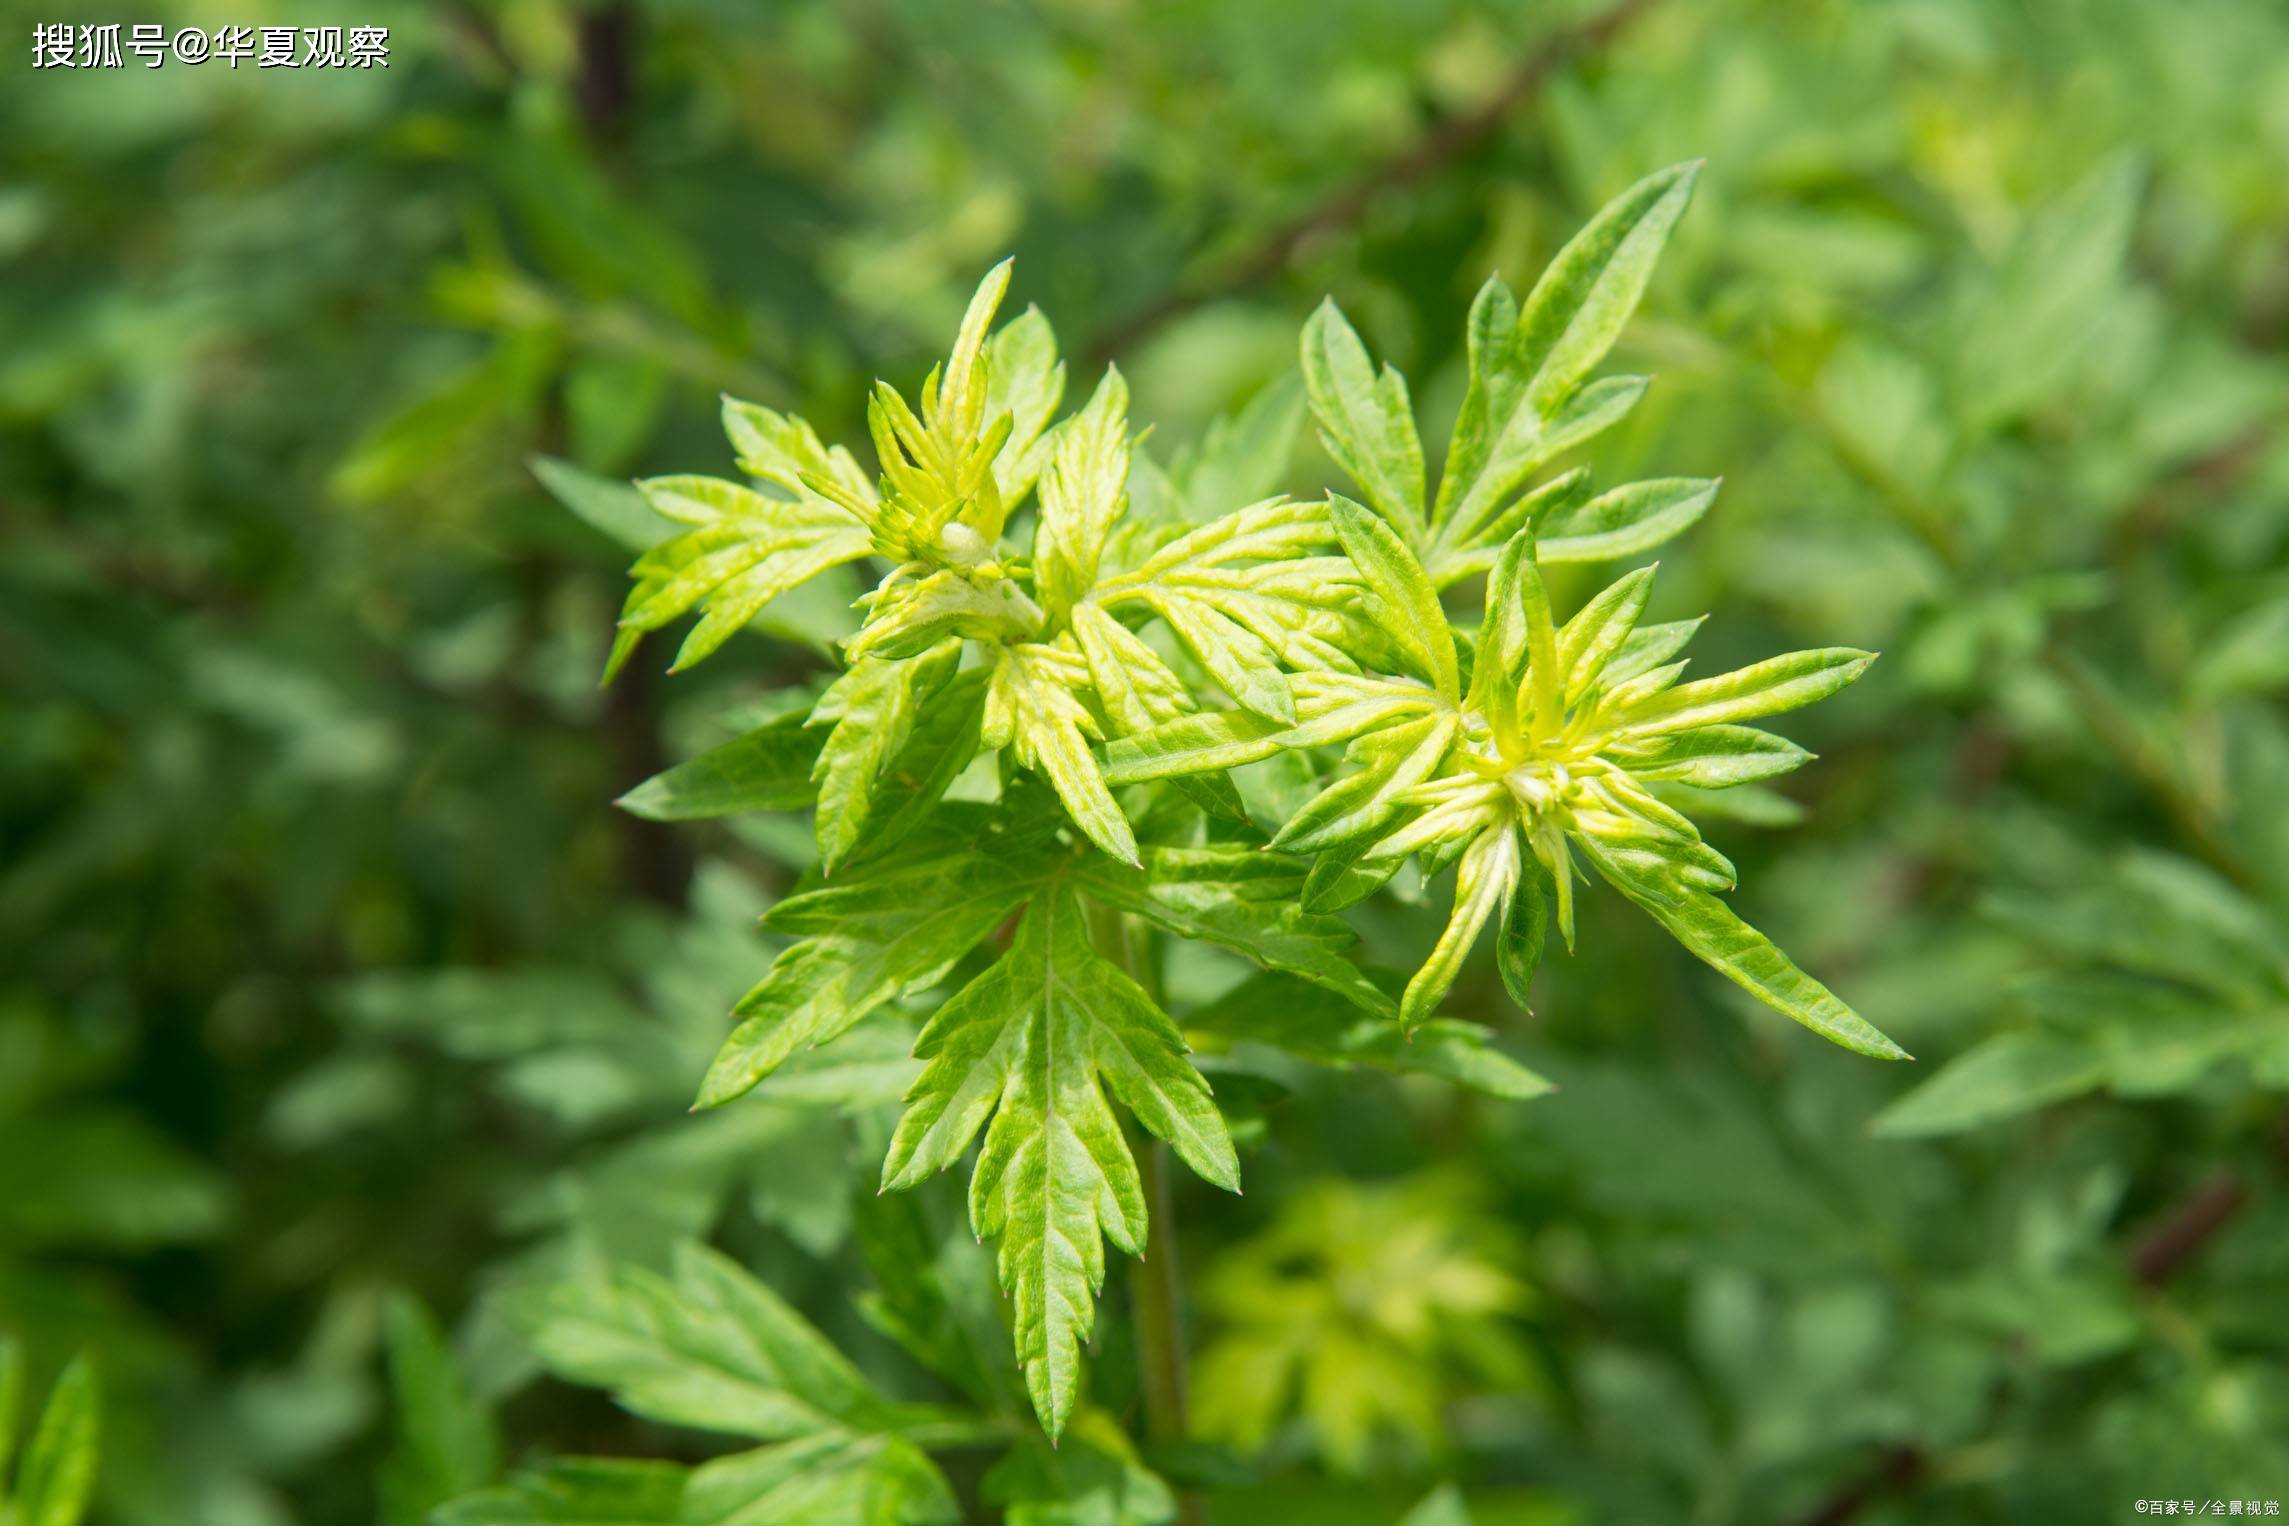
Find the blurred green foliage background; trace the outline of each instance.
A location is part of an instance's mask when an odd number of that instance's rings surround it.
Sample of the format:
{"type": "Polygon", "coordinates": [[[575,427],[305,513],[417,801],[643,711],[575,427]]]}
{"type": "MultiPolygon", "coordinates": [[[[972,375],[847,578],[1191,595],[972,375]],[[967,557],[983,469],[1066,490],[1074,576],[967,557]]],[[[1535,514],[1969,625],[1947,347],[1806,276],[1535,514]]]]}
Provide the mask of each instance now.
{"type": "MultiPolygon", "coordinates": [[[[1824,758],[1716,838],[1743,866],[1743,910],[1921,1059],[1870,1066],[1749,1007],[1608,895],[1588,897],[1582,957],[1550,961],[1530,1020],[1476,967],[1455,1001],[1563,1087],[1525,1104],[1363,1070],[1226,1089],[1262,1106],[1244,1201],[1182,1184],[1201,1446],[1154,1461],[1235,1521],[1391,1522],[1442,1482],[1422,1522],[2001,1522],[2117,1519],[2139,1498],[2289,1498],[2289,359],[2289,13],[2269,0],[1667,0],[1596,8],[1445,0],[604,0],[238,0],[85,15],[9,2],[0,161],[0,1323],[28,1340],[38,1389],[81,1347],[106,1371],[101,1519],[169,1526],[422,1519],[420,1478],[376,1497],[393,1430],[381,1338],[404,1289],[438,1313],[506,1450],[692,1456],[692,1441],[546,1380],[501,1306],[512,1290],[712,1235],[873,1367],[896,1361],[853,1311],[892,1235],[867,1205],[881,1125],[780,1095],[684,1116],[730,1004],[769,961],[753,920],[809,852],[800,821],[685,832],[616,815],[613,795],[720,735],[713,716],[819,666],[799,642],[765,640],[672,682],[650,652],[599,692],[624,556],[535,484],[536,454],[609,475],[726,469],[715,396],[732,390],[856,439],[870,379],[918,377],[982,269],[1007,251],[1083,376],[1115,346],[1162,458],[1291,370],[1298,322],[1331,291],[1437,415],[1460,401],[1462,312],[1490,269],[1525,281],[1600,200],[1655,166],[1705,154],[1709,170],[1620,359],[1658,384],[1597,461],[1602,476],[1725,474],[1716,511],[1669,554],[1654,619],[1713,610],[1706,663],[1822,643],[1884,648],[1871,677],[1790,730],[1824,758]],[[387,71],[31,71],[35,21],[387,25],[387,71]]],[[[1373,957],[1411,964],[1437,919],[1401,906],[1362,922],[1373,957]]],[[[1100,1402],[1133,1399],[1116,1299],[1097,1365],[1100,1402]]],[[[1290,467],[1298,491],[1332,479],[1309,440],[1290,467]]],[[[938,1182],[921,1212],[952,1225],[959,1189],[938,1182]]]]}

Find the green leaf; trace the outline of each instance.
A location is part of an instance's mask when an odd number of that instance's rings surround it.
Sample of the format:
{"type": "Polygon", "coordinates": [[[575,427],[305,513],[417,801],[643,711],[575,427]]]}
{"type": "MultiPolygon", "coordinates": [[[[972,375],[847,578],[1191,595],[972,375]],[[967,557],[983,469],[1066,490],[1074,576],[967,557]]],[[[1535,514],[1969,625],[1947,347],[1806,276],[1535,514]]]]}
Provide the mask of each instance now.
{"type": "Polygon", "coordinates": [[[786,715],[661,773],[630,790],[615,802],[620,808],[646,820],[662,822],[713,819],[746,812],[799,810],[812,804],[817,792],[811,776],[820,751],[820,737],[807,730],[804,715],[786,715]]]}
{"type": "Polygon", "coordinates": [[[573,1458],[552,1460],[534,1468],[519,1471],[506,1484],[470,1495],[442,1507],[431,1517],[430,1526],[679,1526],[686,1471],[672,1463],[573,1458]]]}
{"type": "Polygon", "coordinates": [[[1329,454],[1408,545],[1421,545],[1425,538],[1425,465],[1404,379],[1388,364],[1378,373],[1356,333],[1331,299],[1324,301],[1304,327],[1301,343],[1302,372],[1311,407],[1329,454]]]}
{"type": "Polygon", "coordinates": [[[1536,553],[1542,563],[1557,564],[1607,560],[1636,555],[1661,545],[1692,526],[1706,513],[1721,486],[1721,479],[1672,478],[1636,482],[1553,512],[1536,529],[1536,553]]]}
{"type": "Polygon", "coordinates": [[[1619,727],[1639,738],[1738,721],[1800,708],[1833,694],[1858,678],[1874,660],[1873,654],[1848,648],[1829,648],[1797,652],[1772,658],[1726,674],[1681,684],[1632,705],[1612,697],[1619,727]]]}
{"type": "Polygon", "coordinates": [[[1005,1526],[1163,1526],[1177,1519],[1177,1500],[1167,1485],[1145,1465],[1118,1423],[1099,1409],[1083,1409],[1059,1446],[1027,1443],[1011,1450],[986,1476],[982,1491],[987,1501],[1005,1506],[1005,1526]]]}
{"type": "Polygon", "coordinates": [[[1652,871],[1616,854],[1593,837],[1576,838],[1586,856],[1603,877],[1670,931],[1690,952],[1767,1005],[1845,1048],[1880,1059],[1912,1058],[1817,981],[1799,969],[1771,941],[1744,922],[1713,894],[1652,871]]]}
{"type": "Polygon", "coordinates": [[[1274,647],[1225,614],[1201,601],[1147,595],[1149,601],[1212,679],[1244,709],[1277,719],[1293,719],[1293,702],[1274,647]]]}
{"type": "Polygon", "coordinates": [[[588,524],[628,550],[642,552],[680,533],[677,523],[654,509],[631,483],[605,478],[553,457],[535,456],[529,460],[530,469],[550,494],[588,524]]]}
{"type": "Polygon", "coordinates": [[[58,1378],[24,1455],[18,1476],[13,1521],[18,1526],[78,1526],[93,1492],[97,1469],[100,1401],[97,1374],[88,1357],[75,1358],[58,1378]]]}
{"type": "Polygon", "coordinates": [[[1014,1302],[1016,1346],[1036,1409],[1052,1437],[1061,1430],[1079,1395],[1081,1346],[1088,1338],[1104,1273],[1103,1239],[1137,1255],[1147,1242],[1146,1204],[1133,1159],[1105,1095],[1106,1087],[1154,1135],[1169,1142],[1193,1170],[1217,1185],[1237,1190],[1238,1162],[1205,1080],[1186,1058],[1181,1033],[1135,982],[1091,949],[1080,899],[1067,888],[1051,887],[1028,910],[1007,955],[965,987],[930,1020],[915,1050],[928,1063],[896,1128],[881,1180],[886,1190],[910,1187],[955,1162],[991,1117],[970,1188],[971,1217],[980,1237],[998,1237],[1001,1281],[1014,1302]]]}
{"type": "Polygon", "coordinates": [[[1589,480],[1588,469],[1576,467],[1522,494],[1476,534],[1473,544],[1463,547],[1435,546],[1425,566],[1434,584],[1443,589],[1470,577],[1488,572],[1521,531],[1532,529],[1554,513],[1587,499],[1589,480]]]}
{"type": "Polygon", "coordinates": [[[1340,848],[1319,853],[1313,860],[1302,891],[1303,909],[1317,913],[1335,913],[1357,904],[1383,888],[1404,864],[1404,859],[1396,856],[1362,862],[1372,843],[1360,838],[1340,848]]]}
{"type": "MultiPolygon", "coordinates": [[[[1146,641],[1094,603],[1084,603],[1074,608],[1071,632],[1087,664],[1090,682],[1116,736],[1153,731],[1161,724],[1183,717],[1196,703],[1184,681],[1146,641]]],[[[1244,809],[1232,781],[1218,774],[1179,776],[1178,786],[1207,813],[1245,820],[1244,809]]],[[[1107,783],[1114,783],[1108,766],[1107,783]]]]}
{"type": "Polygon", "coordinates": [[[608,1276],[555,1284],[519,1296],[513,1313],[545,1366],[566,1381],[610,1390],[624,1409],[662,1423],[771,1440],[887,1430],[901,1417],[852,1364],[778,1295],[723,1255],[687,1242],[674,1250],[671,1278],[634,1266],[615,1267],[608,1276]]]}
{"type": "Polygon", "coordinates": [[[2103,1054],[2078,1038],[2039,1032],[2009,1032],[1989,1037],[1945,1064],[1878,1114],[1869,1127],[1882,1137],[1913,1138],[1949,1134],[2023,1113],[2093,1090],[2107,1078],[2103,1054]]]}
{"type": "Polygon", "coordinates": [[[1242,705],[1274,719],[1291,720],[1296,713],[1277,663],[1308,671],[1357,672],[1353,652],[1379,650],[1381,636],[1361,613],[1357,571],[1347,559],[1327,553],[1338,544],[1323,504],[1273,501],[1249,506],[1185,533],[1153,553],[1132,570],[1105,580],[1090,597],[1105,610],[1138,605],[1160,616],[1216,681],[1242,705]]]}
{"type": "Polygon", "coordinates": [[[0,1337],[0,1500],[4,1500],[8,1466],[15,1445],[17,1418],[22,1400],[25,1378],[23,1348],[15,1337],[0,1337]]]}
{"type": "Polygon", "coordinates": [[[1356,939],[1348,926],[1337,919],[1310,914],[1299,907],[1305,872],[1298,862],[1250,847],[1152,847],[1142,850],[1142,866],[1135,868],[1091,861],[1075,871],[1075,880],[1092,901],[1130,913],[1180,937],[1226,948],[1268,969],[1294,974],[1372,1011],[1389,1017],[1394,1010],[1389,999],[1361,974],[1344,952],[1356,939]]]}
{"type": "Polygon", "coordinates": [[[1684,650],[1705,621],[1705,617],[1640,627],[1632,631],[1618,653],[1608,664],[1602,676],[1602,687],[1608,692],[1627,682],[1659,669],[1673,660],[1684,650]]]}
{"type": "Polygon", "coordinates": [[[1110,367],[1087,406],[1060,427],[1040,489],[1039,515],[1034,541],[1034,564],[1044,606],[1054,615],[1069,611],[1095,585],[1108,536],[1126,508],[1130,447],[1127,422],[1128,389],[1118,370],[1110,367]]]}
{"type": "Polygon", "coordinates": [[[1517,832],[1506,823],[1481,832],[1463,853],[1458,871],[1454,901],[1447,926],[1402,995],[1399,1014],[1402,1027],[1411,1032],[1432,1016],[1453,985],[1481,930],[1500,908],[1509,903],[1520,875],[1521,851],[1517,832]]]}
{"type": "Polygon", "coordinates": [[[1465,326],[1469,381],[1455,425],[1431,517],[1436,542],[1440,548],[1471,546],[1501,503],[1533,468],[1525,446],[1540,433],[1540,420],[1524,407],[1529,376],[1519,352],[1518,313],[1514,296],[1499,276],[1488,278],[1473,303],[1465,326]]]}
{"type": "Polygon", "coordinates": [[[1951,379],[1958,414],[1968,429],[1986,432],[2037,408],[2068,388],[2108,331],[2105,321],[2126,295],[2126,261],[2146,172],[2136,155],[2122,152],[2106,160],[2052,204],[2030,218],[1989,285],[1967,309],[1951,379]]]}
{"type": "Polygon", "coordinates": [[[1089,681],[1116,730],[1124,734],[1141,733],[1188,713],[1195,706],[1183,681],[1148,643],[1096,604],[1082,604],[1073,610],[1073,634],[1088,667],[1089,681]]]}
{"type": "Polygon", "coordinates": [[[1537,863],[1522,862],[1517,881],[1503,910],[1496,943],[1497,969],[1510,996],[1521,1008],[1530,1009],[1529,988],[1542,954],[1550,915],[1545,873],[1537,863]]]}
{"type": "Polygon", "coordinates": [[[951,813],[884,860],[869,863],[830,887],[808,890],[775,905],[766,922],[776,930],[809,935],[781,953],[768,974],[736,1007],[740,1021],[709,1068],[695,1105],[713,1108],[743,1095],[797,1050],[830,1042],[885,1002],[932,985],[1030,895],[1045,862],[1040,841],[1013,843],[990,832],[973,813],[951,813]]]}
{"type": "Polygon", "coordinates": [[[985,414],[988,419],[1006,414],[1012,418],[1011,430],[994,463],[995,482],[1004,501],[1014,504],[1031,488],[1045,463],[1055,436],[1046,430],[1064,394],[1067,372],[1057,357],[1055,336],[1047,319],[1037,308],[1031,307],[996,332],[986,348],[987,392],[985,414]]]}
{"type": "Polygon", "coordinates": [[[384,1306],[384,1336],[394,1413],[394,1443],[380,1475],[382,1518],[390,1526],[422,1526],[432,1508],[483,1487],[493,1478],[500,1465],[500,1438],[491,1412],[472,1398],[457,1368],[452,1351],[422,1303],[406,1293],[394,1292],[384,1306]]]}
{"type": "Polygon", "coordinates": [[[1524,601],[1521,588],[1521,568],[1530,550],[1530,535],[1515,534],[1503,545],[1493,563],[1486,586],[1485,606],[1472,652],[1471,682],[1465,703],[1466,710],[1482,717],[1495,735],[1508,735],[1514,730],[1527,657],[1524,601]]]}
{"type": "Polygon", "coordinates": [[[1279,751],[1290,728],[1282,722],[1241,711],[1211,711],[1185,716],[1141,732],[1117,738],[1107,746],[1105,772],[1109,783],[1120,786],[1194,774],[1225,771],[1267,758],[1279,751]]]}
{"type": "Polygon", "coordinates": [[[1472,1519],[1462,1492],[1450,1483],[1436,1489],[1411,1509],[1397,1526],[1472,1526],[1472,1519]]]}
{"type": "Polygon", "coordinates": [[[841,446],[825,447],[807,421],[727,396],[722,399],[721,420],[741,470],[753,478],[772,484],[790,499],[818,495],[809,484],[812,479],[828,482],[855,500],[871,504],[875,496],[874,485],[852,455],[841,446]]]}
{"type": "Polygon", "coordinates": [[[1317,853],[1377,832],[1402,807],[1404,794],[1433,776],[1452,748],[1460,728],[1455,716],[1434,714],[1393,726],[1353,743],[1352,751],[1362,766],[1315,797],[1292,816],[1273,839],[1273,847],[1296,853],[1317,853]]]}
{"type": "Polygon", "coordinates": [[[961,643],[949,641],[913,658],[862,657],[829,685],[813,708],[807,726],[831,726],[811,773],[817,787],[816,837],[822,864],[829,873],[852,853],[870,820],[877,782],[889,762],[908,744],[922,706],[952,677],[962,657],[961,643]]]}
{"type": "Polygon", "coordinates": [[[1551,601],[1539,568],[1535,543],[1530,535],[1523,532],[1516,538],[1521,550],[1515,565],[1515,582],[1526,661],[1525,685],[1521,698],[1527,710],[1528,729],[1537,736],[1555,735],[1565,723],[1565,681],[1551,601]]]}
{"type": "Polygon", "coordinates": [[[1623,736],[1601,750],[1604,756],[1625,766],[1633,777],[1642,781],[1673,781],[1705,789],[1722,789],[1784,774],[1810,761],[1813,755],[1786,739],[1748,727],[1718,724],[1650,737],[1623,736]]]}
{"type": "Polygon", "coordinates": [[[992,1262],[964,1223],[944,1222],[928,1195],[876,1193],[859,1203],[854,1218],[855,1237],[876,1288],[861,1296],[859,1308],[868,1323],[957,1390],[990,1411],[1006,1411],[1023,1398],[1022,1380],[1010,1349],[992,1262]]]}
{"type": "Polygon", "coordinates": [[[942,422],[947,433],[956,438],[975,436],[986,421],[987,387],[981,362],[986,354],[988,330],[1010,284],[1015,260],[1006,257],[985,274],[971,299],[935,390],[925,387],[924,408],[934,426],[942,422]]]}
{"type": "Polygon", "coordinates": [[[1563,699],[1570,706],[1593,688],[1606,668],[1626,644],[1650,596],[1655,567],[1637,569],[1607,587],[1568,620],[1556,637],[1556,669],[1564,676],[1563,699]]]}
{"type": "Polygon", "coordinates": [[[645,552],[631,568],[635,581],[620,618],[620,638],[607,672],[615,671],[642,633],[661,628],[698,606],[705,615],[687,636],[673,667],[677,672],[703,660],[760,613],[770,601],[834,567],[864,557],[872,547],[869,534],[843,507],[812,494],[795,499],[775,498],[736,483],[697,475],[644,480],[637,485],[655,512],[694,528],[645,552]]]}
{"type": "Polygon", "coordinates": [[[1138,862],[1134,833],[1110,789],[1090,745],[1100,735],[1099,724],[1073,692],[1089,682],[1087,663],[1076,654],[1040,643],[1001,647],[989,684],[981,732],[985,746],[1010,749],[1020,763],[1044,773],[1076,825],[1099,848],[1126,863],[1138,862]]]}
{"type": "Polygon", "coordinates": [[[1552,1084],[1496,1047],[1490,1030],[1480,1025],[1447,1018],[1431,1018],[1408,1035],[1386,1017],[1366,1015],[1355,1005],[1323,989],[1284,975],[1266,972],[1252,977],[1186,1018],[1186,1030],[1226,1044],[1251,1043],[1272,1047],[1316,1064],[1340,1070],[1364,1068],[1434,1076],[1478,1092],[1510,1100],[1525,1100],[1552,1092],[1552,1084]]]}
{"type": "Polygon", "coordinates": [[[1444,587],[1483,569],[1494,550],[1521,529],[1575,505],[1588,478],[1578,469],[1505,503],[1536,470],[1610,427],[1632,410],[1647,388],[1644,377],[1612,377],[1582,388],[1546,420],[1526,402],[1529,378],[1515,334],[1502,342],[1480,332],[1479,323],[1500,321],[1501,305],[1484,312],[1484,293],[1473,313],[1473,378],[1442,479],[1432,547],[1425,560],[1434,581],[1444,587]]]}
{"type": "Polygon", "coordinates": [[[861,856],[874,857],[886,853],[927,822],[947,791],[978,754],[982,743],[982,724],[989,674],[981,669],[958,673],[923,701],[905,746],[891,761],[876,784],[861,856]]]}
{"type": "Polygon", "coordinates": [[[2202,700],[2215,700],[2229,695],[2267,693],[2289,685],[2289,592],[2284,592],[2243,612],[2209,637],[2195,658],[2188,674],[2187,691],[2202,700]]]}
{"type": "Polygon", "coordinates": [[[959,1504],[948,1482],[925,1453],[908,1441],[892,1436],[823,1435],[714,1459],[692,1471],[683,1495],[678,1526],[952,1526],[961,1519],[959,1504]]]}
{"type": "Polygon", "coordinates": [[[1556,256],[1526,299],[1519,320],[1518,343],[1523,363],[1532,378],[1525,400],[1540,416],[1549,417],[1570,397],[1610,349],[1639,302],[1671,231],[1690,199],[1702,165],[1695,161],[1672,166],[1647,176],[1609,202],[1556,256]]]}
{"type": "Polygon", "coordinates": [[[1460,683],[1453,639],[1435,589],[1401,538],[1383,521],[1348,499],[1332,495],[1329,501],[1330,518],[1348,556],[1362,574],[1376,606],[1377,622],[1391,635],[1416,675],[1428,681],[1448,701],[1460,700],[1460,683]]]}

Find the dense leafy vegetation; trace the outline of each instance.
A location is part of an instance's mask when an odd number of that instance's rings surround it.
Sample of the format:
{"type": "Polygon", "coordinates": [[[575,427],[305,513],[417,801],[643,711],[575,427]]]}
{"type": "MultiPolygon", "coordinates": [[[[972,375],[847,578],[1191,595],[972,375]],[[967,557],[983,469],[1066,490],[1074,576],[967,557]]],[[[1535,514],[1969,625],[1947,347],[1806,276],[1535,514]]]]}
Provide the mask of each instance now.
{"type": "Polygon", "coordinates": [[[2142,1497],[2282,1497],[2289,1384],[2280,1337],[2289,652],[2284,19],[2250,0],[1631,6],[1601,22],[1537,7],[424,6],[381,0],[348,20],[394,28],[386,74],[60,73],[0,96],[0,516],[0,832],[0,1326],[25,1340],[15,1503],[46,1413],[92,1418],[83,1347],[105,1394],[95,1518],[135,1522],[534,1520],[604,1495],[625,1518],[1453,1521],[2103,1519],[2142,1497]],[[1535,277],[1574,258],[1623,272],[1590,328],[1536,325],[1535,277]],[[1017,1196],[1072,1101],[1074,1194],[1017,1196]],[[1007,300],[948,358],[979,273],[1012,250],[1007,300]],[[1747,723],[1857,674],[1860,648],[1884,659],[1777,739],[1747,723]],[[1756,995],[1835,1034],[1920,1057],[1877,1066],[1774,1020],[1756,995]],[[1614,690],[1675,660],[1691,634],[1696,665],[1622,716],[1614,690]],[[1851,998],[1858,1020],[1737,917],[1851,998]]]}

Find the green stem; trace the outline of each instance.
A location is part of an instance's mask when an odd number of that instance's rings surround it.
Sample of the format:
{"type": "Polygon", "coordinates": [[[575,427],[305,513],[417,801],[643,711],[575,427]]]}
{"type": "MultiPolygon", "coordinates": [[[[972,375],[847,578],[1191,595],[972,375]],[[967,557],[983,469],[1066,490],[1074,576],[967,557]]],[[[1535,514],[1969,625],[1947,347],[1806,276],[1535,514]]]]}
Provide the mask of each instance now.
{"type": "MultiPolygon", "coordinates": [[[[1146,1252],[1128,1276],[1147,1438],[1154,1443],[1175,1444],[1189,1435],[1188,1364],[1172,1176],[1167,1145],[1129,1129],[1129,1146],[1138,1163],[1148,1215],[1146,1252]]],[[[1093,942],[1098,951],[1158,999],[1157,984],[1149,959],[1141,958],[1120,912],[1091,902],[1088,911],[1093,942]]],[[[1206,1505],[1195,1493],[1178,1494],[1179,1526],[1209,1526],[1206,1505]]]]}
{"type": "Polygon", "coordinates": [[[1183,1326],[1181,1274],[1176,1244],[1174,1203],[1166,1145],[1152,1140],[1138,1154],[1149,1217],[1148,1254],[1131,1272],[1130,1287],[1138,1343],[1140,1375],[1148,1438],[1161,1444],[1181,1441],[1189,1431],[1187,1357],[1183,1326]]]}

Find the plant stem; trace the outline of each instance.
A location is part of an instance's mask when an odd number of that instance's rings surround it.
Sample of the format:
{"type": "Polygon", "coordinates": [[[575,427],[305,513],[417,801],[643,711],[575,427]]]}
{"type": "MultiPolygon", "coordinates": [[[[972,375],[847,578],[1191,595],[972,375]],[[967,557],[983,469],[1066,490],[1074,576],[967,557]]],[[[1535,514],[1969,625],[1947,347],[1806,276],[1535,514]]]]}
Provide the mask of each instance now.
{"type": "MultiPolygon", "coordinates": [[[[1163,1444],[1178,1443],[1189,1435],[1188,1362],[1172,1177],[1167,1146],[1131,1127],[1127,1138],[1139,1167],[1148,1216],[1146,1253],[1128,1274],[1147,1440],[1163,1444]]],[[[1129,929],[1119,911],[1090,902],[1088,911],[1094,947],[1158,1000],[1157,981],[1148,959],[1140,958],[1129,929]]],[[[1209,1526],[1206,1505],[1195,1493],[1178,1494],[1179,1526],[1209,1526]]]]}
{"type": "MultiPolygon", "coordinates": [[[[1149,1215],[1148,1255],[1132,1269],[1129,1279],[1147,1435],[1152,1442],[1170,1444],[1184,1440],[1189,1432],[1187,1348],[1184,1327],[1181,1280],[1168,1147],[1155,1140],[1138,1154],[1149,1215]]],[[[1206,1506],[1196,1494],[1182,1493],[1178,1500],[1178,1519],[1185,1526],[1207,1526],[1206,1506]]]]}

